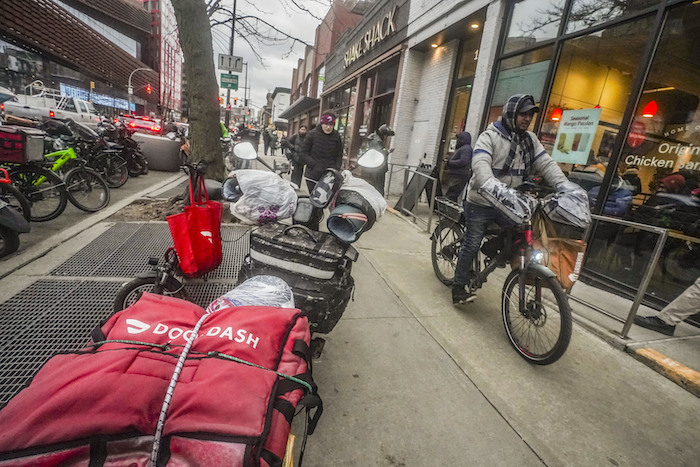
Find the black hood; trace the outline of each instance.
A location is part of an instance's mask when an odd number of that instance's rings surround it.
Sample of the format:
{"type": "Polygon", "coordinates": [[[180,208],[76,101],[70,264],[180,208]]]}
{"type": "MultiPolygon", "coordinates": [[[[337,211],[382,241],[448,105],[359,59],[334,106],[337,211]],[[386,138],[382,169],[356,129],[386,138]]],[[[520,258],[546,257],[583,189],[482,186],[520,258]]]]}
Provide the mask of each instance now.
{"type": "Polygon", "coordinates": [[[456,149],[457,148],[459,148],[465,145],[471,144],[471,137],[470,133],[465,131],[466,132],[461,132],[457,137],[456,149]]]}

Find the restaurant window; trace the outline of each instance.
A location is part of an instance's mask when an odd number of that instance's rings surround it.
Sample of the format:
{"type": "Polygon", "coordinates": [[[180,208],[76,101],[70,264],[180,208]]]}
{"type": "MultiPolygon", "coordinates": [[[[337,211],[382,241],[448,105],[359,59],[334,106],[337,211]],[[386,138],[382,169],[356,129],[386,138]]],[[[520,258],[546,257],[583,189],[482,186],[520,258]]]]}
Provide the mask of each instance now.
{"type": "MultiPolygon", "coordinates": [[[[688,4],[669,11],[640,100],[636,106],[630,131],[625,139],[616,173],[622,178],[622,188],[616,190],[614,184],[606,201],[605,206],[616,204],[621,197],[620,192],[634,196],[634,202],[625,219],[669,229],[668,238],[647,291],[650,296],[658,298],[662,303],[672,300],[700,276],[700,82],[697,77],[700,61],[695,45],[700,41],[700,4],[688,4]]],[[[622,228],[614,233],[612,253],[615,257],[613,262],[600,262],[599,268],[611,276],[628,283],[650,259],[657,235],[636,229],[622,228]]]]}
{"type": "Polygon", "coordinates": [[[351,133],[355,106],[357,87],[354,83],[347,85],[343,88],[336,91],[329,96],[327,109],[323,109],[323,112],[330,111],[336,115],[336,121],[335,128],[339,133],[343,141],[344,153],[348,155],[352,137],[351,133]]]}
{"type": "Polygon", "coordinates": [[[511,21],[505,44],[504,53],[510,52],[534,46],[538,43],[555,38],[561,23],[563,9],[566,2],[565,0],[525,0],[515,3],[511,16],[511,21]]]}
{"type": "Polygon", "coordinates": [[[527,53],[506,59],[501,61],[499,73],[496,79],[496,85],[489,110],[487,123],[496,121],[501,115],[503,106],[511,95],[518,94],[531,94],[537,103],[541,102],[542,93],[546,83],[546,78],[553,54],[554,48],[550,45],[527,53]]]}
{"type": "Polygon", "coordinates": [[[567,24],[566,32],[569,33],[578,31],[604,23],[618,18],[635,14],[658,4],[660,0],[638,0],[628,1],[606,0],[574,0],[567,24]]]}

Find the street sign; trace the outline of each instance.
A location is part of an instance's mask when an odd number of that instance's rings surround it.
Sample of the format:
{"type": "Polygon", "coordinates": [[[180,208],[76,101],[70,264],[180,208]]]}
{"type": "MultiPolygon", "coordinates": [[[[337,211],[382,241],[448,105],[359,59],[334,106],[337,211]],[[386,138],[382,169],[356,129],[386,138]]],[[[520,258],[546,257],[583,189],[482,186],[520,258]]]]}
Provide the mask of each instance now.
{"type": "Polygon", "coordinates": [[[230,72],[236,72],[241,73],[243,65],[243,58],[238,56],[219,54],[218,57],[218,68],[222,70],[226,70],[230,72]]]}
{"type": "Polygon", "coordinates": [[[221,88],[226,89],[238,90],[238,75],[236,75],[221,73],[221,88]]]}

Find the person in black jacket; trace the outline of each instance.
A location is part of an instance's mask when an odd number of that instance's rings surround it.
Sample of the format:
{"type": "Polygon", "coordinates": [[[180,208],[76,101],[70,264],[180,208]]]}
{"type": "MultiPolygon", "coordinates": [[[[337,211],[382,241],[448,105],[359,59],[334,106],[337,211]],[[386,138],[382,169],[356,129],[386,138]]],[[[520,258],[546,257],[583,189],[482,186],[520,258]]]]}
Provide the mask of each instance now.
{"type": "Polygon", "coordinates": [[[446,198],[456,202],[464,189],[472,174],[471,165],[472,158],[471,135],[467,132],[461,132],[457,138],[456,150],[451,159],[447,161],[446,168],[446,173],[448,176],[448,186],[446,192],[446,198]]]}
{"type": "Polygon", "coordinates": [[[304,174],[310,193],[324,171],[330,168],[338,170],[341,168],[343,153],[343,145],[339,133],[334,129],[334,125],[336,117],[331,113],[324,113],[321,117],[319,126],[310,131],[304,140],[301,150],[301,159],[306,166],[304,174]]]}
{"type": "Polygon", "coordinates": [[[296,133],[286,140],[283,139],[281,144],[283,149],[289,149],[289,158],[293,168],[291,176],[291,180],[297,187],[301,187],[302,176],[304,169],[304,163],[301,157],[302,147],[307,135],[307,125],[301,125],[297,133],[296,133]]]}

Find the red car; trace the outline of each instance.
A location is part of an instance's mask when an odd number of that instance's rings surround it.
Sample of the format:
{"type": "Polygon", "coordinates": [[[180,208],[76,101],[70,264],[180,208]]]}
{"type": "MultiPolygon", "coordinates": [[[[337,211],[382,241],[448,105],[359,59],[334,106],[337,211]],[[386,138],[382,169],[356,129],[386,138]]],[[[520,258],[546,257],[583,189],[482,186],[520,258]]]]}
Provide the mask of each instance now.
{"type": "Polygon", "coordinates": [[[160,135],[161,131],[161,125],[159,120],[148,117],[123,114],[119,118],[129,127],[138,132],[150,134],[160,135]]]}

